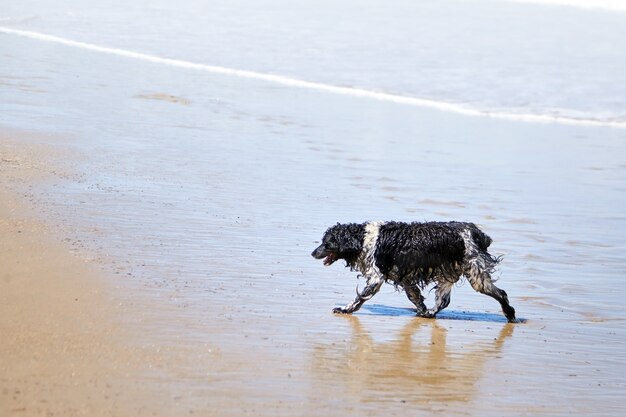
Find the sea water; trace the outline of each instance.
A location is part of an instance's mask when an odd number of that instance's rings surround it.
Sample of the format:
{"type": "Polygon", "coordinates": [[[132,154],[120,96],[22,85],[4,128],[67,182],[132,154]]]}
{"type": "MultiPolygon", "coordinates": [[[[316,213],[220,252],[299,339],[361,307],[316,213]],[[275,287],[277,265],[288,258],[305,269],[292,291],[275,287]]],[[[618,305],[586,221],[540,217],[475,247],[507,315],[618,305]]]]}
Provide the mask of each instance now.
{"type": "Polygon", "coordinates": [[[338,87],[337,93],[358,94],[364,90],[388,99],[412,100],[416,104],[472,114],[536,120],[556,119],[619,125],[626,124],[626,47],[621,40],[626,37],[626,6],[621,1],[500,1],[492,0],[423,2],[399,1],[332,2],[328,1],[257,1],[239,0],[222,3],[185,0],[175,2],[160,0],[148,2],[48,2],[35,0],[5,4],[0,17],[0,27],[13,34],[51,41],[69,40],[74,47],[101,47],[101,53],[132,52],[162,60],[162,64],[182,63],[232,70],[263,75],[268,82],[296,80],[316,88],[321,86],[338,87]]]}

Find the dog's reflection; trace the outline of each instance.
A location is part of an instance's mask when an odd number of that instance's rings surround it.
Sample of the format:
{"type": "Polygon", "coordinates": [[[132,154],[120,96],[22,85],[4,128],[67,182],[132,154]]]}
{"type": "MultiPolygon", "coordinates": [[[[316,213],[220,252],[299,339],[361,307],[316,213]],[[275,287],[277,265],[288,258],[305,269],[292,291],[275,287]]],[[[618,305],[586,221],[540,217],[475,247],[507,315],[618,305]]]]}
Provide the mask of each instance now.
{"type": "Polygon", "coordinates": [[[498,357],[505,340],[513,333],[514,325],[504,324],[495,338],[497,330],[491,330],[494,334],[478,340],[474,339],[468,343],[459,342],[448,348],[446,341],[448,330],[435,320],[412,318],[391,341],[375,342],[357,316],[346,316],[352,331],[352,340],[315,347],[314,372],[316,379],[332,397],[338,396],[360,402],[393,401],[412,403],[426,403],[470,400],[477,388],[477,382],[482,378],[486,362],[498,357]]]}

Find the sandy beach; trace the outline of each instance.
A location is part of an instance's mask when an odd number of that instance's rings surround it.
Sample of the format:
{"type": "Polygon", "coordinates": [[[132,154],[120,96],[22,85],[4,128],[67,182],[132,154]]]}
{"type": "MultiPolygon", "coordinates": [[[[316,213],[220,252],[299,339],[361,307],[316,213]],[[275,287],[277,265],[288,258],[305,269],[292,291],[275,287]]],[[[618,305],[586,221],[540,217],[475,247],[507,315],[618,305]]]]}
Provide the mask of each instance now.
{"type": "Polygon", "coordinates": [[[152,408],[145,394],[147,388],[129,376],[144,368],[146,356],[137,362],[139,349],[133,346],[131,334],[120,326],[124,312],[120,297],[115,295],[110,284],[105,283],[98,265],[72,253],[70,245],[37,217],[33,195],[36,184],[53,182],[65,177],[61,168],[53,165],[53,155],[60,151],[37,143],[42,140],[42,135],[3,129],[0,135],[0,188],[2,192],[0,200],[0,264],[2,268],[2,279],[0,283],[0,326],[2,337],[0,360],[0,413],[5,416],[68,415],[137,415],[152,408]]]}
{"type": "MultiPolygon", "coordinates": [[[[511,416],[620,416],[626,414],[626,317],[624,301],[626,206],[626,132],[619,91],[623,46],[603,42],[626,28],[614,12],[501,2],[407,2],[390,7],[374,2],[345,21],[343,5],[332,13],[313,4],[264,8],[246,0],[220,8],[183,1],[185,8],[163,2],[145,7],[102,3],[98,9],[35,2],[12,5],[0,19],[0,366],[0,416],[378,416],[382,415],[511,416]],[[357,276],[339,263],[327,268],[310,256],[326,228],[338,222],[363,222],[369,220],[455,220],[475,222],[494,239],[490,251],[503,259],[495,275],[523,322],[507,324],[498,304],[462,283],[453,289],[451,305],[434,320],[416,318],[405,295],[388,285],[353,316],[335,316],[330,310],[353,300],[357,276]],[[562,32],[544,23],[547,17],[562,19],[562,32]],[[597,28],[588,40],[577,27],[597,28]],[[579,47],[562,48],[565,37],[579,47]],[[589,50],[596,64],[586,66],[589,50]]],[[[427,290],[429,307],[435,295],[427,290]]]]}

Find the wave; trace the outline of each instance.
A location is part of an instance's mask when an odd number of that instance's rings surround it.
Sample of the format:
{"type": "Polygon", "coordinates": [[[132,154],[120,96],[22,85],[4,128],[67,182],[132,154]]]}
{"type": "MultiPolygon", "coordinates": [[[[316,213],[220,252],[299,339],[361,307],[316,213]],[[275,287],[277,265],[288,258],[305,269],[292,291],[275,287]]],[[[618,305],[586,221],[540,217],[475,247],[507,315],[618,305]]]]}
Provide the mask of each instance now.
{"type": "Polygon", "coordinates": [[[308,89],[349,96],[365,98],[405,105],[428,108],[470,116],[538,123],[553,123],[586,126],[601,126],[619,128],[626,128],[626,121],[618,120],[604,120],[588,118],[574,118],[565,116],[537,114],[527,114],[476,109],[465,105],[371,90],[352,87],[346,87],[303,80],[290,77],[192,62],[183,60],[167,58],[128,50],[97,45],[38,32],[22,30],[4,27],[0,27],[0,33],[25,37],[103,53],[175,67],[262,81],[289,87],[308,89]]]}
{"type": "Polygon", "coordinates": [[[508,0],[509,2],[556,6],[567,6],[581,9],[594,10],[617,11],[622,12],[626,12],[626,0],[508,0]]]}

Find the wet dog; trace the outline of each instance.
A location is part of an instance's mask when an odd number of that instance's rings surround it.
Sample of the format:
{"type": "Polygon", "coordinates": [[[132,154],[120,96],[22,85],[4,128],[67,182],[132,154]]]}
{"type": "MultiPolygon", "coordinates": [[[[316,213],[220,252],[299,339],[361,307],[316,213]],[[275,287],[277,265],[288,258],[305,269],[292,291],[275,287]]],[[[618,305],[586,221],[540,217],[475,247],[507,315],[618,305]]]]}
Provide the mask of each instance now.
{"type": "Polygon", "coordinates": [[[509,322],[516,322],[515,309],[510,305],[505,291],[495,286],[491,275],[500,260],[486,252],[493,240],[472,223],[460,222],[436,222],[414,223],[388,222],[367,222],[363,223],[337,224],[326,231],[320,245],[310,254],[317,259],[324,259],[324,265],[330,265],[340,259],[345,260],[347,266],[366,277],[366,285],[361,292],[357,289],[357,299],[344,307],[334,308],[333,313],[349,314],[357,310],[378,292],[384,282],[388,282],[405,291],[408,298],[416,307],[418,316],[432,318],[440,311],[449,305],[452,286],[464,275],[475,291],[494,297],[500,304],[503,312],[509,322]],[[421,291],[432,282],[436,285],[435,306],[429,309],[425,306],[421,291]]]}

